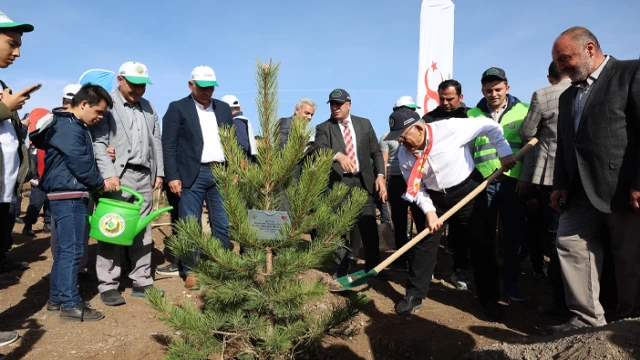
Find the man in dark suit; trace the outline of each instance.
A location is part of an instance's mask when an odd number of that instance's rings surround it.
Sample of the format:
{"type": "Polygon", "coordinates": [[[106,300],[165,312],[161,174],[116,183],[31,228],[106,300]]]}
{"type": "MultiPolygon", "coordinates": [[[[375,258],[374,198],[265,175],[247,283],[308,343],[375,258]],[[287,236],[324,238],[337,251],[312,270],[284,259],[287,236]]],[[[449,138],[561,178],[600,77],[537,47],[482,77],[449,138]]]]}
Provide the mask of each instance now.
{"type": "Polygon", "coordinates": [[[573,27],[562,33],[553,44],[552,56],[560,71],[571,77],[573,85],[559,97],[558,142],[551,200],[555,209],[561,213],[557,245],[563,276],[567,305],[574,316],[568,323],[550,328],[553,333],[580,327],[605,325],[604,311],[599,299],[604,237],[610,235],[618,290],[617,315],[621,318],[640,316],[640,242],[637,237],[640,232],[640,164],[640,60],[620,61],[603,53],[595,36],[587,28],[573,27]]]}
{"type": "Polygon", "coordinates": [[[368,119],[350,115],[351,98],[347,91],[340,89],[336,89],[329,94],[331,114],[330,119],[318,125],[316,129],[315,148],[328,148],[335,154],[330,179],[330,184],[341,182],[350,187],[365,189],[369,195],[360,215],[357,225],[352,229],[350,235],[351,251],[338,251],[338,267],[335,276],[339,277],[347,274],[352,261],[356,259],[361,241],[364,247],[366,267],[367,272],[380,262],[379,245],[379,239],[375,215],[374,192],[378,192],[381,198],[386,202],[386,190],[384,162],[374,129],[368,119]]]}
{"type": "MultiPolygon", "coordinates": [[[[194,217],[201,222],[203,203],[206,203],[212,234],[223,242],[226,248],[229,244],[228,219],[223,206],[223,198],[217,187],[210,166],[226,162],[220,136],[221,127],[233,125],[233,119],[229,105],[212,97],[215,88],[218,84],[213,69],[206,66],[199,66],[194,69],[188,84],[191,94],[183,99],[172,102],[163,118],[162,140],[165,163],[165,175],[170,191],[180,197],[179,206],[179,218],[194,217]]],[[[196,289],[197,277],[190,269],[185,269],[187,276],[185,283],[186,289],[196,289]]],[[[247,142],[241,147],[248,148],[247,142]]],[[[197,250],[195,256],[199,256],[197,250]]]]}
{"type": "MultiPolygon", "coordinates": [[[[294,115],[306,119],[310,122],[316,110],[316,105],[311,99],[307,98],[303,98],[298,101],[295,107],[294,112],[292,116],[279,119],[277,125],[280,138],[279,137],[279,142],[282,147],[287,143],[294,115]]],[[[298,173],[299,176],[299,170],[298,173]]]]}

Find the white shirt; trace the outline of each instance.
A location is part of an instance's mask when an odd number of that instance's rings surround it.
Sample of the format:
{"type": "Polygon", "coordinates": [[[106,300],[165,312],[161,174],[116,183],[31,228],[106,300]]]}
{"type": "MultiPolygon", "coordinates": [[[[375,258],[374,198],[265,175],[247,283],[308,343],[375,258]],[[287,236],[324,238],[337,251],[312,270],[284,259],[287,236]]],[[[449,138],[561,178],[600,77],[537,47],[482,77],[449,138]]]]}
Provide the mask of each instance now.
{"type": "Polygon", "coordinates": [[[10,203],[12,200],[16,185],[20,162],[18,150],[19,146],[19,142],[14,127],[10,119],[0,121],[0,145],[2,152],[2,168],[3,172],[1,176],[2,185],[0,193],[0,203],[10,203]]]}
{"type": "Polygon", "coordinates": [[[206,109],[200,104],[194,100],[201,128],[203,140],[203,146],[201,158],[201,163],[218,162],[224,162],[225,160],[223,148],[221,142],[217,120],[211,103],[206,109]]]}
{"type": "MultiPolygon", "coordinates": [[[[513,154],[508,142],[504,138],[503,129],[499,124],[488,118],[452,118],[447,120],[442,120],[429,124],[432,129],[432,138],[427,140],[433,142],[432,148],[426,162],[419,191],[414,201],[425,213],[436,210],[427,191],[428,190],[444,192],[445,189],[458,185],[469,177],[475,166],[472,153],[466,148],[469,142],[479,136],[487,136],[496,149],[500,158],[513,154]]],[[[399,166],[407,183],[417,157],[402,146],[398,151],[399,166]]],[[[417,156],[423,156],[424,149],[416,152],[417,156]]]]}
{"type": "MultiPolygon", "coordinates": [[[[354,148],[355,160],[355,169],[356,167],[355,173],[359,173],[360,169],[357,150],[357,144],[356,135],[350,114],[344,121],[348,123],[348,127],[350,131],[353,143],[354,148]]],[[[338,121],[339,126],[342,134],[345,145],[345,151],[346,149],[347,142],[345,137],[344,139],[344,132],[345,128],[341,121],[338,121]]],[[[350,154],[346,153],[343,155],[350,156],[348,155],[350,154]]],[[[335,161],[335,156],[334,159],[335,161]]]]}

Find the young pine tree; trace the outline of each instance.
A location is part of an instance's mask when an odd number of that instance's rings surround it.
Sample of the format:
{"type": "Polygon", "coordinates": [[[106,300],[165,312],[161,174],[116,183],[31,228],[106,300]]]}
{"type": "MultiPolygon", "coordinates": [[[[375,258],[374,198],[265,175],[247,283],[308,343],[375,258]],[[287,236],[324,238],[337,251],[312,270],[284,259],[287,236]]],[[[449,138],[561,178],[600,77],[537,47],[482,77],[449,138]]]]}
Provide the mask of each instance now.
{"type": "Polygon", "coordinates": [[[365,191],[358,189],[351,190],[342,184],[336,184],[329,190],[329,179],[333,158],[329,150],[307,150],[311,131],[307,121],[299,118],[294,119],[287,144],[280,148],[276,122],[278,111],[278,74],[280,63],[269,62],[264,64],[257,63],[257,94],[256,101],[263,137],[258,146],[257,163],[247,162],[245,153],[234,138],[234,128],[224,128],[220,134],[228,165],[212,168],[223,198],[230,225],[230,238],[241,246],[242,252],[234,252],[224,248],[218,239],[203,232],[194,218],[178,223],[168,245],[174,255],[194,268],[203,291],[204,305],[200,307],[188,301],[180,305],[172,304],[157,290],[147,293],[151,306],[161,314],[164,321],[179,334],[169,346],[167,359],[205,359],[214,354],[223,359],[278,359],[289,358],[300,349],[318,342],[328,330],[349,319],[365,301],[363,297],[354,297],[341,306],[335,304],[329,313],[313,311],[309,304],[328,295],[327,284],[319,280],[301,281],[301,273],[323,266],[342,243],[342,236],[352,227],[366,200],[365,191]],[[279,210],[286,197],[290,223],[282,226],[276,239],[261,238],[257,229],[250,224],[248,210],[279,210]],[[302,162],[302,171],[299,180],[293,179],[295,167],[302,162]],[[200,249],[202,255],[198,260],[193,257],[194,248],[200,249]],[[310,241],[308,235],[313,229],[316,235],[310,241]]]}

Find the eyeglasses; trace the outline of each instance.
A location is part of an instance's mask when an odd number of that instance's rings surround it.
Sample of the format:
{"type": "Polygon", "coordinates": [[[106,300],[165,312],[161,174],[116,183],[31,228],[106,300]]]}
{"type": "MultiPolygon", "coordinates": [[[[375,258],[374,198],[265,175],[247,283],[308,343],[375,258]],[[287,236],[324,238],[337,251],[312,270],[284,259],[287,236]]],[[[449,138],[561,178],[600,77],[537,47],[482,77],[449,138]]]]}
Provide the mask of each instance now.
{"type": "Polygon", "coordinates": [[[400,144],[404,143],[406,141],[406,137],[411,130],[415,127],[415,125],[411,125],[405,133],[397,138],[397,142],[400,144]]]}

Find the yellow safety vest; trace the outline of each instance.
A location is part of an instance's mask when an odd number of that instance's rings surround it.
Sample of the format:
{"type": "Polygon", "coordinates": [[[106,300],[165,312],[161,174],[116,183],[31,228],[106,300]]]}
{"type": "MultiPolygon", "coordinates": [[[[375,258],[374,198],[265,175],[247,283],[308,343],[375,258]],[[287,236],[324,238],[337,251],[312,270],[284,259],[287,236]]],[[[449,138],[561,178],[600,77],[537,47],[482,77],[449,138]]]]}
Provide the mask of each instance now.
{"type": "MultiPolygon", "coordinates": [[[[504,132],[504,137],[510,145],[514,155],[523,147],[522,141],[519,135],[519,130],[529,110],[529,104],[518,102],[503,113],[500,123],[504,132]]],[[[476,139],[473,151],[474,155],[474,161],[476,168],[480,171],[485,179],[501,166],[500,160],[497,151],[486,136],[481,136],[476,139]]],[[[503,174],[516,179],[519,179],[522,169],[522,161],[518,160],[516,166],[512,169],[503,174]]],[[[476,118],[480,117],[491,118],[485,112],[478,107],[469,110],[467,114],[469,118],[476,118]]]]}

